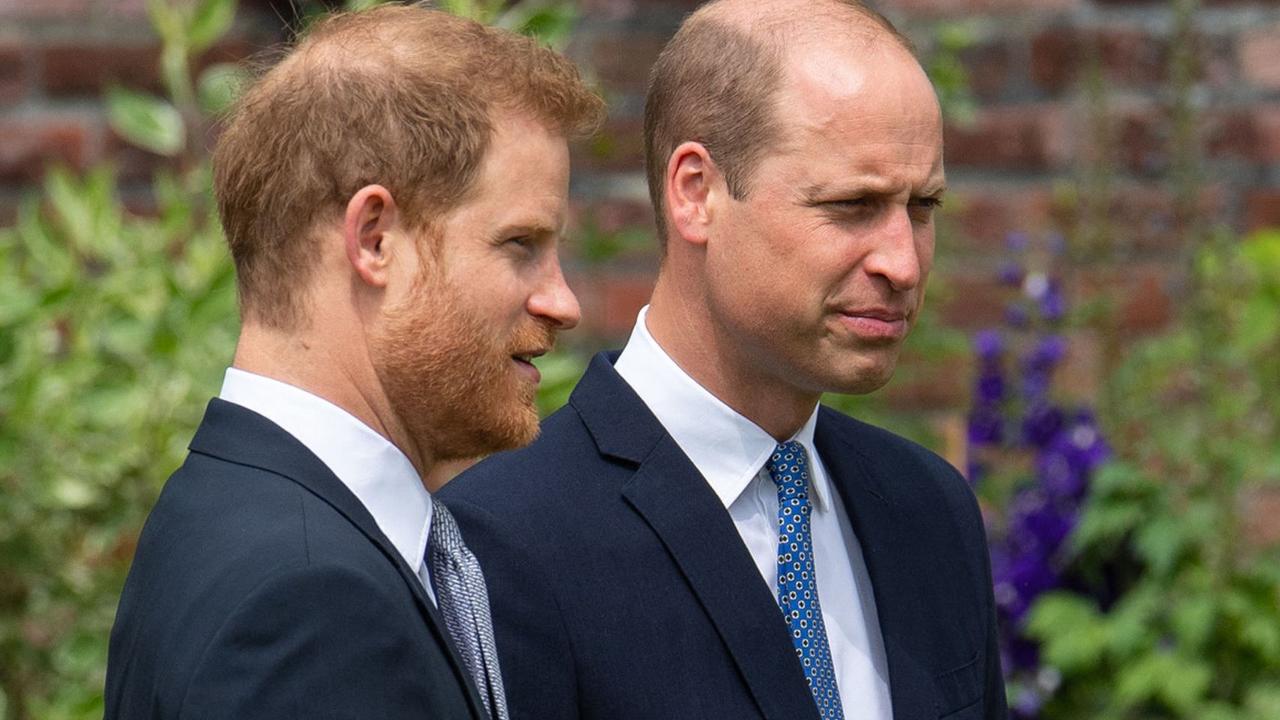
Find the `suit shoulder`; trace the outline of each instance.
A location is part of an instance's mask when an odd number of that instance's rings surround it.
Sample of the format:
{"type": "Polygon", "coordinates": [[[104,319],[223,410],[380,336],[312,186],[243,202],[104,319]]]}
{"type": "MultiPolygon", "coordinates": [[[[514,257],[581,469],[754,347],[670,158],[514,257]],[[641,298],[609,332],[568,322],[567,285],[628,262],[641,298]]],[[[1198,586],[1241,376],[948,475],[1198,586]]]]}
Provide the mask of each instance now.
{"type": "Polygon", "coordinates": [[[565,406],[543,420],[538,438],[528,446],[492,455],[449,482],[437,495],[447,504],[451,501],[465,501],[493,509],[511,505],[518,508],[549,494],[567,492],[601,462],[595,444],[577,412],[572,406],[565,406]]]}
{"type": "Polygon", "coordinates": [[[849,450],[855,453],[879,475],[894,478],[894,485],[908,485],[910,493],[915,494],[930,488],[947,496],[952,500],[970,504],[974,502],[973,494],[966,480],[953,465],[933,451],[913,441],[883,428],[855,419],[823,405],[819,417],[826,431],[839,440],[849,450]]]}

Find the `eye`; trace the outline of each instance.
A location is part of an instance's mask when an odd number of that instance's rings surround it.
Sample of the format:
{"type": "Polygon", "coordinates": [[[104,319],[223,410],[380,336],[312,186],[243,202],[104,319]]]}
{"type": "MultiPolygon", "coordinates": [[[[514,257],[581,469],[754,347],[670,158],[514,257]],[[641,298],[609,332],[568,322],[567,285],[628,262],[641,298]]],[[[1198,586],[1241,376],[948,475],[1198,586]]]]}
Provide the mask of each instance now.
{"type": "Polygon", "coordinates": [[[526,250],[532,248],[535,242],[534,238],[531,235],[523,234],[506,238],[503,243],[505,245],[518,247],[526,250]]]}
{"type": "Polygon", "coordinates": [[[866,197],[856,197],[830,201],[824,204],[840,209],[864,208],[871,205],[871,200],[866,197]]]}
{"type": "Polygon", "coordinates": [[[923,224],[931,221],[934,211],[942,205],[942,200],[938,197],[924,197],[922,198],[914,198],[908,202],[908,213],[915,222],[923,224]]]}

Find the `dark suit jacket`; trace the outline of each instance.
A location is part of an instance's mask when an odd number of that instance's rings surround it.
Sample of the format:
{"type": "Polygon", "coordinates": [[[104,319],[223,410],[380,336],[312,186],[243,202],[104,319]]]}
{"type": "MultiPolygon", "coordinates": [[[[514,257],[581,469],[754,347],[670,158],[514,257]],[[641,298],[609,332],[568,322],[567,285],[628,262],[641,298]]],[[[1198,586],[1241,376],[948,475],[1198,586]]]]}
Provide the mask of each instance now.
{"type": "MultiPolygon", "coordinates": [[[[453,480],[440,495],[453,511],[488,580],[505,683],[513,720],[750,720],[817,720],[818,716],[775,598],[760,575],[723,505],[686,456],[612,366],[613,357],[597,356],[565,407],[545,421],[541,438],[528,448],[498,455],[453,480]]],[[[817,423],[815,445],[848,511],[869,570],[886,650],[895,720],[989,720],[1006,717],[983,524],[975,501],[962,478],[942,459],[908,441],[824,408],[817,423]]]]}
{"type": "Polygon", "coordinates": [[[106,719],[207,718],[250,719],[384,718],[480,720],[485,717],[477,696],[417,578],[376,525],[370,513],[315,455],[274,423],[242,407],[216,399],[211,402],[183,466],[169,479],[143,530],[111,634],[106,685],[106,719]]]}

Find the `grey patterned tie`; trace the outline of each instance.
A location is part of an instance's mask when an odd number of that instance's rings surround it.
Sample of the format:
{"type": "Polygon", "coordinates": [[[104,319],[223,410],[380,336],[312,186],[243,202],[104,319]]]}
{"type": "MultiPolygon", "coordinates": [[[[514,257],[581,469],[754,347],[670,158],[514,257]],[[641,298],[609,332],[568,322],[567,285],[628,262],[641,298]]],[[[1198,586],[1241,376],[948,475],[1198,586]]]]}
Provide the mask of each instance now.
{"type": "Polygon", "coordinates": [[[447,629],[459,651],[463,662],[475,682],[488,715],[494,720],[509,720],[502,679],[500,671],[485,581],[478,561],[464,543],[456,522],[445,506],[433,498],[433,514],[428,540],[428,557],[432,582],[447,629]]]}

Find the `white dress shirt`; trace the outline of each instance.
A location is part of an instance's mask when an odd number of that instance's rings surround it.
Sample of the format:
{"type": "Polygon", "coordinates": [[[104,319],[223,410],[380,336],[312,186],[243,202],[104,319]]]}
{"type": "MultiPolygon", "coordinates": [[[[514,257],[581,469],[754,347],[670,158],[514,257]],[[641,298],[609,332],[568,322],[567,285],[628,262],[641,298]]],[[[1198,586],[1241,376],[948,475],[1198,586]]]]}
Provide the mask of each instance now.
{"type": "Polygon", "coordinates": [[[219,398],[258,413],[282,428],[319,458],[368,510],[383,533],[423,582],[428,597],[435,601],[424,557],[432,515],[432,499],[408,458],[391,442],[345,410],[309,392],[283,382],[235,368],[227,369],[219,398]]]}
{"type": "MultiPolygon", "coordinates": [[[[726,507],[763,580],[777,599],[777,489],[764,465],[778,444],[767,432],[723,403],[689,376],[661,348],[646,328],[647,307],[641,310],[631,337],[614,367],[631,386],[696,467],[726,507]]],[[[886,657],[868,572],[841,498],[834,490],[812,441],[818,415],[816,405],[813,414],[793,439],[803,445],[810,459],[811,530],[819,599],[846,719],[892,720],[886,657]]]]}

